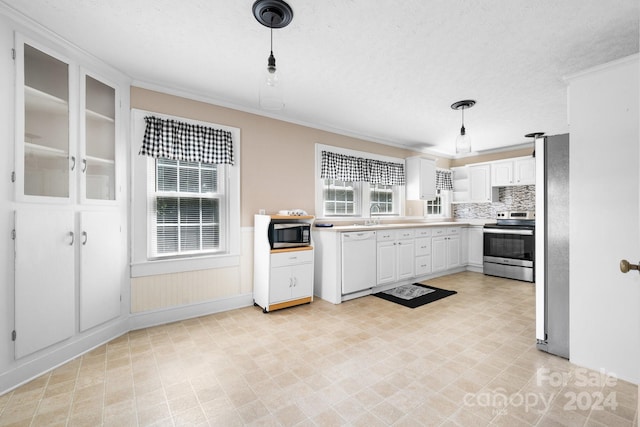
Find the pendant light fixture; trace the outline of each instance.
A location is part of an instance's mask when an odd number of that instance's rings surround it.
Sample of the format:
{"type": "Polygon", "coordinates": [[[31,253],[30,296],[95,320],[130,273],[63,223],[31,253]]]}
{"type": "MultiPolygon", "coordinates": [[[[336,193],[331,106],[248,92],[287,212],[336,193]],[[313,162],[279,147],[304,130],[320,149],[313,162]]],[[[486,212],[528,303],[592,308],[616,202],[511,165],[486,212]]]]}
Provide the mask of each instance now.
{"type": "Polygon", "coordinates": [[[259,102],[261,108],[271,110],[280,110],[284,108],[284,102],[281,73],[276,71],[276,61],[273,51],[273,29],[284,28],[290,23],[293,17],[293,12],[290,6],[285,2],[281,0],[257,0],[253,5],[253,13],[257,21],[270,29],[270,54],[268,58],[266,71],[263,76],[260,86],[259,93],[259,102]]]}
{"type": "Polygon", "coordinates": [[[462,125],[460,130],[460,134],[456,137],[456,154],[467,154],[471,152],[471,141],[469,136],[466,131],[464,124],[464,108],[470,108],[475,105],[476,101],[474,100],[463,100],[453,103],[451,106],[452,109],[457,110],[462,110],[462,125]]]}

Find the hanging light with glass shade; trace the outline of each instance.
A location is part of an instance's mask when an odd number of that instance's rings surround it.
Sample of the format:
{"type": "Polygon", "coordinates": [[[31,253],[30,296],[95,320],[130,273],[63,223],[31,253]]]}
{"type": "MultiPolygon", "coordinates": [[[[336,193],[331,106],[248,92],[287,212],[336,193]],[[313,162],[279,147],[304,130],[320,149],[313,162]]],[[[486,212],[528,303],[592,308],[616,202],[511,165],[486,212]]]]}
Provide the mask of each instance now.
{"type": "Polygon", "coordinates": [[[466,131],[464,124],[464,108],[470,108],[475,105],[476,101],[474,100],[463,100],[453,103],[451,106],[452,109],[457,110],[462,110],[462,125],[460,130],[460,134],[456,137],[456,154],[467,154],[471,152],[471,141],[470,137],[466,131]]]}
{"type": "Polygon", "coordinates": [[[271,110],[280,110],[284,108],[283,84],[281,72],[276,70],[276,61],[273,51],[273,29],[284,28],[290,23],[293,17],[293,12],[290,6],[285,2],[281,0],[257,0],[253,5],[253,13],[258,22],[270,29],[270,54],[267,61],[267,66],[262,78],[259,91],[259,102],[261,108],[271,110]]]}

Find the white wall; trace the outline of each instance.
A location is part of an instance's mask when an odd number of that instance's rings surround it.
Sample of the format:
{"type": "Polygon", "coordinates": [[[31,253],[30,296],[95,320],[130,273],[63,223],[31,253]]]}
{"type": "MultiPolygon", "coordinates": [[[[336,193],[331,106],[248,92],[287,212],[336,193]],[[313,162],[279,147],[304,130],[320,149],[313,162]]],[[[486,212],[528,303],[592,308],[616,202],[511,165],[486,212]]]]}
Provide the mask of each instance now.
{"type": "Polygon", "coordinates": [[[592,369],[602,369],[623,379],[636,383],[640,383],[640,275],[636,272],[622,274],[619,270],[620,259],[640,260],[639,119],[639,57],[636,55],[569,78],[570,164],[570,246],[570,358],[573,363],[592,369]]]}

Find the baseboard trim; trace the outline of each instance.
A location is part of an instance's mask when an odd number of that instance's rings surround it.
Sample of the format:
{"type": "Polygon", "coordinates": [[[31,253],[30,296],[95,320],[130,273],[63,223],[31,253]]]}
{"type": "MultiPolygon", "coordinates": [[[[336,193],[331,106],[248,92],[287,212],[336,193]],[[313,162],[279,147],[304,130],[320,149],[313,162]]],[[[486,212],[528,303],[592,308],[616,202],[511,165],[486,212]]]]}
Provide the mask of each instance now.
{"type": "Polygon", "coordinates": [[[77,339],[73,338],[67,342],[55,345],[50,351],[43,350],[35,356],[27,356],[15,362],[19,365],[0,374],[0,396],[86,353],[130,331],[188,319],[250,306],[253,306],[253,294],[249,293],[198,304],[177,307],[135,314],[131,314],[126,318],[122,318],[105,325],[77,339]]]}
{"type": "Polygon", "coordinates": [[[174,307],[139,313],[132,313],[129,317],[129,330],[136,330],[189,319],[206,315],[247,307],[253,305],[253,293],[248,293],[234,296],[201,303],[174,307]]]}
{"type": "Polygon", "coordinates": [[[4,394],[84,354],[128,332],[126,319],[122,318],[100,327],[94,331],[84,334],[78,339],[72,338],[66,342],[53,345],[49,351],[43,350],[35,356],[31,355],[26,356],[16,361],[17,366],[0,374],[0,395],[4,394]]]}

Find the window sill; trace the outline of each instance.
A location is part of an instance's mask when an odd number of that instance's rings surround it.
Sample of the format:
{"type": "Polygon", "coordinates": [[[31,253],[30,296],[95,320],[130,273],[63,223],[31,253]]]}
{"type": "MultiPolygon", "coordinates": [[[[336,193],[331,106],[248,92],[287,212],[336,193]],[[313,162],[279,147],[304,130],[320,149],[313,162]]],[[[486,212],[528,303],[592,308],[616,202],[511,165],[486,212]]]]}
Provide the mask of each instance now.
{"type": "Polygon", "coordinates": [[[193,271],[240,266],[240,257],[237,253],[220,255],[173,259],[156,260],[140,262],[131,264],[131,278],[193,271]]]}

